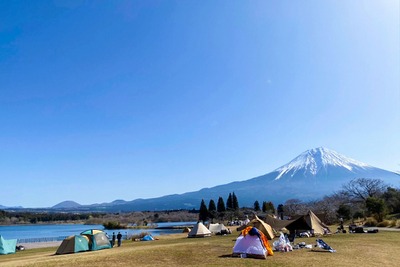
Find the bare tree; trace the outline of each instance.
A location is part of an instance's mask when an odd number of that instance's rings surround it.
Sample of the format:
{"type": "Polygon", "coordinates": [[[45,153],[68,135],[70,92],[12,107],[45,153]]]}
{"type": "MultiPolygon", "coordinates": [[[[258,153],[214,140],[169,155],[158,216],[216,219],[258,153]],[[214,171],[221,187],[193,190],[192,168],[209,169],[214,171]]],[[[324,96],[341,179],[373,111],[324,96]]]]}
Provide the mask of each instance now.
{"type": "Polygon", "coordinates": [[[285,213],[291,216],[298,214],[301,214],[301,212],[303,209],[304,204],[303,204],[301,200],[297,199],[290,199],[286,201],[284,205],[284,209],[285,213]]]}
{"type": "Polygon", "coordinates": [[[344,185],[343,184],[343,189],[350,197],[356,201],[360,201],[365,202],[368,197],[377,197],[383,194],[383,193],[387,187],[387,186],[383,181],[379,179],[357,178],[358,179],[353,179],[348,183],[344,185]]]}

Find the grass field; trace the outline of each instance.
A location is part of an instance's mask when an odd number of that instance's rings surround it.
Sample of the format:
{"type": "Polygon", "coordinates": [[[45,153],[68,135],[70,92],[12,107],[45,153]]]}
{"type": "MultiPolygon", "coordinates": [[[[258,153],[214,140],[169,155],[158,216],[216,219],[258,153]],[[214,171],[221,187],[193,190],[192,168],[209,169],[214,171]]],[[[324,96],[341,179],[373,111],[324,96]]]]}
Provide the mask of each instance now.
{"type": "MultiPolygon", "coordinates": [[[[244,258],[235,258],[231,257],[234,241],[238,233],[226,236],[215,236],[207,238],[186,238],[186,234],[160,236],[158,240],[151,242],[142,242],[124,241],[121,247],[98,251],[64,255],[53,255],[58,247],[32,249],[9,255],[0,255],[0,266],[126,266],[261,266],[334,266],[338,267],[347,266],[397,266],[400,261],[400,232],[393,232],[381,231],[375,234],[340,234],[322,238],[335,249],[336,253],[313,251],[309,249],[302,249],[284,253],[278,252],[265,260],[244,258]]],[[[294,243],[303,242],[315,245],[315,238],[297,238],[294,243]]]]}

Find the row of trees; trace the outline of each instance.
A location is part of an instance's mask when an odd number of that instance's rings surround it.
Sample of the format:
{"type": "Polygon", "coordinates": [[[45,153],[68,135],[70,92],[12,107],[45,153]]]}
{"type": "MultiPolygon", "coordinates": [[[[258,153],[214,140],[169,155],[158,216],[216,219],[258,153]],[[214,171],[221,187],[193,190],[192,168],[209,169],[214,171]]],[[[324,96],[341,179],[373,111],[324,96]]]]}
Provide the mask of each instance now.
{"type": "Polygon", "coordinates": [[[213,199],[209,200],[208,209],[203,198],[201,202],[200,204],[199,215],[199,220],[204,221],[208,220],[209,219],[214,220],[212,219],[218,218],[222,219],[228,214],[237,214],[239,210],[239,203],[237,197],[233,191],[231,194],[230,192],[226,202],[226,206],[222,197],[219,197],[216,205],[213,199]]]}
{"type": "MultiPolygon", "coordinates": [[[[239,203],[237,197],[233,191],[229,195],[226,202],[226,206],[222,197],[218,197],[217,206],[212,198],[208,204],[208,208],[203,198],[200,204],[199,215],[199,220],[204,221],[209,219],[212,221],[217,218],[221,219],[231,219],[234,217],[241,217],[242,213],[239,207],[239,203]]],[[[262,210],[265,213],[270,213],[275,214],[275,209],[274,204],[271,202],[263,201],[261,208],[258,200],[256,200],[253,207],[253,211],[258,212],[262,210]]]]}
{"type": "Polygon", "coordinates": [[[267,202],[268,201],[263,201],[262,205],[262,209],[261,210],[260,205],[257,199],[254,203],[254,211],[258,212],[262,210],[262,212],[266,213],[270,213],[275,214],[276,211],[274,205],[271,201],[267,202]]]}
{"type": "Polygon", "coordinates": [[[92,216],[100,216],[100,214],[87,214],[65,213],[49,213],[45,212],[41,213],[29,212],[11,212],[0,210],[0,224],[4,224],[27,223],[45,223],[61,221],[77,221],[88,220],[92,216]]]}

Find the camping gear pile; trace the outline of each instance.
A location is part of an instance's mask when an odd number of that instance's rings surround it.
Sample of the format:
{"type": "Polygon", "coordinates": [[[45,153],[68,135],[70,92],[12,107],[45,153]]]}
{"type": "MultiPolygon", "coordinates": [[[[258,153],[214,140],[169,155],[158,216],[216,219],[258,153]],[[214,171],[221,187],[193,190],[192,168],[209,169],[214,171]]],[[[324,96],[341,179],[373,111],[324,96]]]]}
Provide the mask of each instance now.
{"type": "Polygon", "coordinates": [[[306,244],[305,242],[301,242],[293,246],[293,249],[301,249],[305,248],[308,249],[312,249],[313,246],[310,244],[306,244]]]}
{"type": "Polygon", "coordinates": [[[57,255],[61,254],[76,253],[86,251],[92,251],[111,248],[111,244],[105,233],[101,230],[91,229],[83,232],[79,235],[75,235],[65,238],[59,247],[56,252],[57,255]]]}
{"type": "Polygon", "coordinates": [[[273,250],[275,251],[286,252],[294,250],[288,238],[288,236],[281,233],[279,239],[279,240],[273,242],[273,250]]]}
{"type": "Polygon", "coordinates": [[[12,239],[8,240],[4,239],[0,234],[0,255],[11,254],[15,253],[16,251],[16,249],[17,239],[12,239]]]}
{"type": "Polygon", "coordinates": [[[264,233],[255,227],[250,226],[241,231],[241,235],[237,239],[233,248],[233,256],[238,256],[242,258],[254,258],[265,259],[269,256],[273,256],[273,252],[264,233]]]}
{"type": "Polygon", "coordinates": [[[352,224],[353,225],[349,225],[349,233],[378,233],[379,231],[379,230],[375,228],[376,229],[364,229],[364,227],[360,226],[359,226],[352,224]]]}
{"type": "Polygon", "coordinates": [[[321,239],[316,239],[317,244],[315,246],[316,248],[320,248],[324,250],[328,251],[332,253],[336,252],[336,250],[335,250],[331,247],[325,242],[321,239]]]}

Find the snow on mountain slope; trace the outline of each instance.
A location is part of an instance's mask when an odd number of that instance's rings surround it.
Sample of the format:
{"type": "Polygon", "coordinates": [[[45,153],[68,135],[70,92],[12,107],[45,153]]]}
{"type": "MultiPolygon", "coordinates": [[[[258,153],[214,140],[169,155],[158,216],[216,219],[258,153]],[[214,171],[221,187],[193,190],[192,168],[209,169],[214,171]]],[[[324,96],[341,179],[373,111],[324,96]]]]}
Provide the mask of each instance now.
{"type": "Polygon", "coordinates": [[[329,167],[340,167],[348,170],[349,171],[371,168],[372,166],[366,164],[347,157],[327,148],[319,147],[304,152],[294,159],[287,164],[282,166],[274,171],[279,173],[274,180],[278,180],[284,176],[289,175],[292,177],[301,172],[305,176],[314,176],[318,174],[321,170],[326,172],[329,167]]]}

